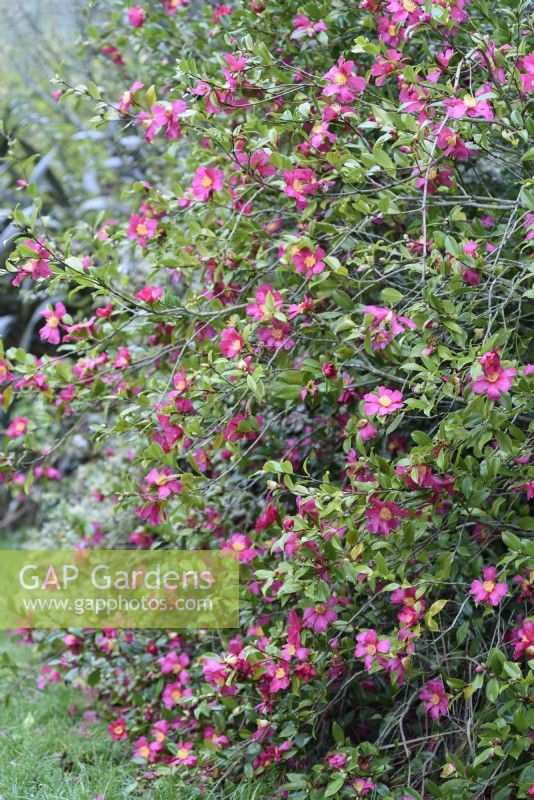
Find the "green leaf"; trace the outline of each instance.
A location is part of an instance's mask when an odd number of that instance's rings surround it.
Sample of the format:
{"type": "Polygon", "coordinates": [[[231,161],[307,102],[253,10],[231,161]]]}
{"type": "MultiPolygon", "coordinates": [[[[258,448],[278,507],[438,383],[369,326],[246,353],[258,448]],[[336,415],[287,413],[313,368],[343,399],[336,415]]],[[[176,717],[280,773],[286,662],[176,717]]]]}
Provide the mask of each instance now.
{"type": "Polygon", "coordinates": [[[343,730],[337,722],[333,722],[332,729],[332,734],[334,741],[339,745],[343,745],[345,738],[343,730]]]}
{"type": "Polygon", "coordinates": [[[522,517],[514,520],[514,524],[522,530],[532,532],[530,531],[534,531],[534,517],[522,517]]]}
{"type": "Polygon", "coordinates": [[[498,680],[492,677],[488,682],[486,686],[486,697],[491,703],[495,703],[499,695],[500,691],[500,685],[498,680]]]}
{"type": "Polygon", "coordinates": [[[382,149],[378,146],[376,144],[373,148],[373,156],[376,163],[380,166],[386,170],[391,173],[395,173],[395,164],[387,153],[382,149]]]}
{"type": "Polygon", "coordinates": [[[432,604],[424,616],[425,622],[429,630],[435,631],[439,630],[439,627],[433,618],[438,615],[448,602],[448,599],[440,599],[432,604]]]}
{"type": "Polygon", "coordinates": [[[403,294],[396,289],[392,287],[387,287],[382,289],[380,293],[381,298],[384,303],[389,306],[393,306],[394,305],[403,299],[403,294]]]}
{"type": "Polygon", "coordinates": [[[503,670],[513,679],[518,680],[522,678],[522,674],[521,669],[518,664],[513,663],[506,660],[503,664],[503,670]]]}
{"type": "Polygon", "coordinates": [[[343,786],[345,782],[345,776],[339,776],[330,781],[324,793],[324,797],[331,797],[337,794],[343,786]]]}
{"type": "Polygon", "coordinates": [[[501,536],[504,544],[511,550],[515,552],[521,552],[521,541],[516,535],[509,531],[504,531],[501,536]]]}

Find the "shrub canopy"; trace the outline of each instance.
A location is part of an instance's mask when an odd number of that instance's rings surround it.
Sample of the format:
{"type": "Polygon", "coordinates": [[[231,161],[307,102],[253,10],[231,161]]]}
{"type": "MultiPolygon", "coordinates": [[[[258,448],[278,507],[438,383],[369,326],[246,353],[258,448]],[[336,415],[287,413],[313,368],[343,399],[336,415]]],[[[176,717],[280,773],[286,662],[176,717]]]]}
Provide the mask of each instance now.
{"type": "Polygon", "coordinates": [[[49,546],[233,549],[242,563],[241,629],[229,635],[212,631],[185,634],[70,631],[54,635],[48,672],[93,685],[115,706],[110,735],[131,741],[134,758],[160,774],[171,770],[195,787],[268,773],[291,800],[354,796],[390,798],[522,798],[532,794],[531,738],[534,643],[531,441],[532,317],[529,263],[534,227],[532,119],[528,113],[534,70],[527,5],[519,2],[388,0],[290,2],[233,0],[229,6],[157,0],[138,7],[107,1],[104,24],[88,28],[87,49],[95,54],[92,82],[71,86],[67,75],[55,87],[60,108],[92,108],[94,130],[114,143],[105,155],[97,135],[77,151],[95,167],[104,207],[87,200],[87,186],[78,185],[68,214],[40,195],[14,141],[8,154],[28,197],[13,214],[12,249],[2,279],[35,308],[40,341],[6,350],[0,361],[6,439],[1,476],[16,508],[34,499],[44,508],[36,540],[49,546]]]}

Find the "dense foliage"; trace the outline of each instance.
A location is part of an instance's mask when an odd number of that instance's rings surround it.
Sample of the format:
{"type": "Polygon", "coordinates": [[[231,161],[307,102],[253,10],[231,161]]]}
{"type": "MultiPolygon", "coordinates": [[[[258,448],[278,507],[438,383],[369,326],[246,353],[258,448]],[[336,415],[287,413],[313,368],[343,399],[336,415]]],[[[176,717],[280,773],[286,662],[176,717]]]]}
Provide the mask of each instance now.
{"type": "MultiPolygon", "coordinates": [[[[0,354],[6,446],[0,472],[11,515],[31,501],[42,507],[35,539],[41,546],[227,548],[237,551],[243,567],[240,632],[60,632],[44,640],[51,656],[40,683],[61,678],[96,687],[110,704],[110,730],[154,776],[170,771],[197,788],[261,774],[274,775],[284,797],[521,798],[534,794],[531,749],[534,642],[531,442],[532,354],[529,266],[534,230],[533,140],[529,104],[533,88],[532,24],[526,3],[506,0],[497,9],[483,0],[386,0],[293,2],[233,0],[228,6],[169,0],[132,7],[107,0],[103,26],[89,27],[87,47],[100,61],[93,82],[71,86],[67,76],[54,87],[61,107],[93,107],[95,130],[113,136],[117,155],[98,160],[99,192],[110,199],[103,211],[89,203],[70,219],[41,203],[14,139],[6,156],[27,176],[18,182],[33,210],[16,209],[3,285],[17,287],[25,302],[38,306],[40,343],[0,354]]],[[[98,137],[79,158],[100,153],[98,137]]]]}

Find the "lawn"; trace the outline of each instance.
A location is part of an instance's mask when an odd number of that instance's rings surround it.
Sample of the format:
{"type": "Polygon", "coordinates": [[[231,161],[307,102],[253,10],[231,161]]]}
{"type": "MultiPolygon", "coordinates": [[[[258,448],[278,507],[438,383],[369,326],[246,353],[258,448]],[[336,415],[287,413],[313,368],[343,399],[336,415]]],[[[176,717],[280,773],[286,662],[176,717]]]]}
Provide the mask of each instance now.
{"type": "MultiPolygon", "coordinates": [[[[124,762],[125,748],[111,742],[104,724],[85,721],[83,717],[85,705],[79,691],[63,685],[53,685],[40,692],[35,687],[35,666],[30,649],[15,645],[5,636],[0,645],[0,659],[18,664],[18,669],[2,667],[0,689],[2,696],[0,711],[0,798],[7,800],[71,800],[90,800],[100,794],[107,800],[139,796],[134,768],[124,762]]],[[[149,794],[155,800],[163,800],[172,796],[170,790],[149,794]]]]}
{"type": "MultiPolygon", "coordinates": [[[[100,795],[106,800],[120,800],[142,798],[149,800],[185,800],[198,796],[196,791],[177,788],[176,778],[167,778],[156,786],[142,781],[138,768],[129,762],[129,745],[112,742],[103,722],[87,719],[83,713],[89,709],[85,696],[72,687],[57,684],[40,691],[34,687],[38,669],[32,649],[16,644],[9,636],[0,634],[0,800],[92,800],[100,795]]],[[[233,800],[257,800],[273,796],[257,784],[253,786],[241,786],[237,792],[223,796],[233,800]]]]}

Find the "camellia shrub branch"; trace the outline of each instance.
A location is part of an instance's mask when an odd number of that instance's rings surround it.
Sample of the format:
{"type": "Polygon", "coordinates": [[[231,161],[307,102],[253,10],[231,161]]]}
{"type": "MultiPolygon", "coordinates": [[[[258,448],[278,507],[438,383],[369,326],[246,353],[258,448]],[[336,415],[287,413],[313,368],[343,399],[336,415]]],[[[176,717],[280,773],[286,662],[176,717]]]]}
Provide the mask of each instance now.
{"type": "Polygon", "coordinates": [[[241,629],[231,632],[68,631],[44,639],[50,658],[40,682],[65,678],[96,687],[110,704],[110,733],[153,778],[171,771],[191,787],[213,786],[266,774],[289,800],[330,797],[519,799],[533,795],[532,743],[534,518],[531,514],[532,289],[529,283],[534,225],[532,98],[534,67],[532,24],[525,2],[394,0],[292,2],[233,0],[228,6],[156,0],[136,7],[107,1],[107,24],[87,30],[104,79],[75,86],[60,78],[61,104],[85,101],[97,130],[117,130],[117,146],[136,154],[132,177],[116,176],[107,161],[100,179],[119,213],[85,210],[68,230],[43,213],[33,185],[34,217],[15,209],[16,239],[2,278],[28,298],[50,301],[39,314],[40,353],[12,348],[0,356],[0,376],[5,425],[1,478],[11,505],[42,502],[47,545],[231,549],[239,554],[242,577],[241,629]]]}

